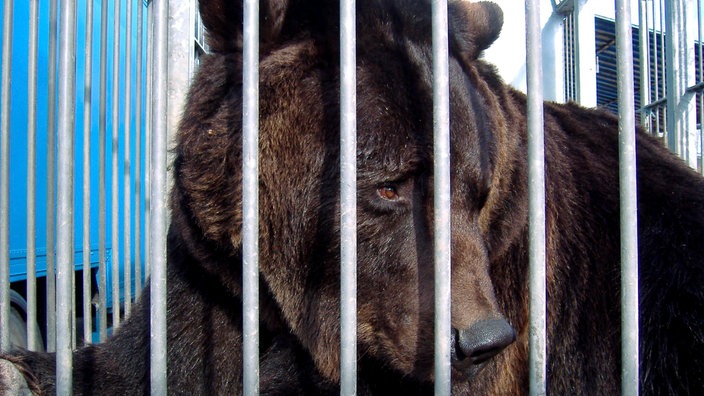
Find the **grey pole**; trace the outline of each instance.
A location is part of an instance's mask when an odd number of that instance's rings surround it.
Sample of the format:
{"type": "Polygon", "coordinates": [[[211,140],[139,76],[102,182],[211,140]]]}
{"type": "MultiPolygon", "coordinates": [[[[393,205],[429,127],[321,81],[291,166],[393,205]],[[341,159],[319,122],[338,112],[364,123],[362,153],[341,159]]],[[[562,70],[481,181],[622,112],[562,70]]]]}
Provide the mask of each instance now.
{"type": "Polygon", "coordinates": [[[258,95],[259,17],[259,7],[258,0],[245,0],[244,5],[243,97],[243,195],[242,199],[243,211],[243,227],[242,231],[243,247],[243,358],[244,365],[243,388],[244,395],[257,395],[259,390],[259,317],[258,286],[259,282],[258,269],[258,138],[258,95]]]}
{"type": "Polygon", "coordinates": [[[145,166],[144,179],[145,215],[144,226],[147,243],[145,245],[145,256],[148,260],[145,264],[145,279],[150,278],[151,270],[151,244],[150,240],[151,236],[151,223],[152,169],[152,160],[151,156],[152,150],[153,110],[154,110],[153,101],[154,67],[154,53],[155,49],[154,40],[154,5],[153,1],[149,1],[146,6],[147,11],[146,54],[146,65],[145,76],[146,80],[145,89],[145,96],[147,105],[145,107],[145,166]]]}
{"type": "Polygon", "coordinates": [[[125,46],[125,94],[123,144],[124,148],[123,167],[123,244],[124,298],[125,318],[129,315],[131,310],[132,290],[131,285],[132,281],[131,270],[131,220],[132,216],[131,203],[132,198],[131,179],[131,139],[132,127],[131,129],[132,105],[132,63],[132,0],[126,1],[125,46]]]}
{"type": "Polygon", "coordinates": [[[450,135],[449,82],[448,13],[447,0],[432,0],[433,103],[434,145],[434,236],[435,316],[434,342],[435,354],[434,364],[435,382],[435,395],[451,395],[451,358],[450,354],[451,324],[451,200],[450,135]]]}
{"type": "Polygon", "coordinates": [[[529,276],[530,286],[529,385],[531,395],[543,395],[547,394],[546,307],[546,260],[545,245],[546,241],[545,222],[545,199],[543,105],[541,43],[541,34],[539,0],[531,0],[525,2],[527,39],[526,46],[526,60],[528,104],[528,149],[529,185],[529,251],[530,263],[529,276]]]}
{"type": "Polygon", "coordinates": [[[137,7],[137,35],[136,68],[135,119],[135,191],[134,195],[135,209],[135,217],[134,221],[135,227],[134,245],[135,257],[135,295],[140,295],[142,288],[142,257],[141,253],[142,241],[141,222],[142,222],[140,205],[142,201],[141,157],[142,153],[141,141],[143,128],[142,123],[142,105],[143,81],[142,77],[143,65],[143,59],[142,55],[143,47],[143,16],[144,6],[141,1],[137,7]]]}
{"type": "Polygon", "coordinates": [[[26,223],[27,227],[27,285],[26,289],[27,297],[27,349],[32,350],[38,350],[36,327],[32,324],[37,322],[37,307],[38,303],[36,289],[36,174],[36,135],[37,113],[37,74],[38,44],[39,0],[31,0],[30,4],[28,72],[28,94],[27,101],[28,105],[27,124],[27,215],[26,223]]]}
{"type": "Polygon", "coordinates": [[[113,31],[113,52],[112,61],[113,67],[112,84],[112,122],[111,129],[112,133],[111,156],[111,172],[112,176],[111,185],[111,196],[112,200],[111,211],[111,263],[112,285],[112,300],[113,304],[112,315],[112,321],[113,329],[118,328],[120,321],[120,311],[119,307],[120,297],[119,281],[120,273],[119,268],[120,260],[119,237],[119,206],[118,161],[119,139],[119,99],[120,69],[119,65],[120,49],[120,0],[114,0],[113,31]]]}
{"type": "Polygon", "coordinates": [[[49,50],[48,103],[47,154],[46,160],[47,172],[46,226],[46,276],[47,290],[46,294],[47,304],[46,312],[47,320],[47,351],[52,352],[56,350],[56,305],[55,246],[56,229],[55,225],[56,215],[56,201],[55,197],[56,187],[56,101],[57,97],[56,86],[56,58],[56,48],[58,37],[57,19],[58,15],[58,1],[51,1],[50,5],[49,50]]]}
{"type": "Polygon", "coordinates": [[[10,344],[9,320],[10,310],[9,263],[9,186],[10,148],[9,144],[10,132],[11,65],[12,46],[13,10],[13,0],[5,0],[4,7],[2,65],[2,84],[0,116],[0,351],[9,350],[10,344]]]}
{"type": "Polygon", "coordinates": [[[639,0],[639,43],[640,57],[639,61],[640,69],[640,82],[641,112],[640,120],[642,125],[648,125],[649,111],[645,111],[645,107],[650,101],[650,57],[648,19],[648,7],[647,0],[639,0]]]}
{"type": "Polygon", "coordinates": [[[98,154],[99,161],[98,168],[98,235],[99,257],[98,281],[99,297],[99,341],[104,342],[107,336],[107,280],[106,223],[106,148],[107,114],[107,34],[108,24],[107,0],[103,0],[101,4],[100,43],[100,72],[99,131],[98,154]]]}
{"type": "Polygon", "coordinates": [[[73,364],[72,353],[72,304],[74,292],[73,279],[74,275],[73,258],[74,253],[73,242],[74,220],[74,164],[75,88],[76,61],[75,57],[76,19],[76,7],[75,0],[61,1],[59,53],[59,82],[58,91],[60,100],[58,110],[58,153],[57,226],[63,231],[57,234],[57,285],[56,296],[57,300],[56,381],[57,395],[72,395],[72,368],[73,364]]]}
{"type": "Polygon", "coordinates": [[[152,162],[151,233],[150,237],[151,269],[150,287],[151,307],[150,326],[151,330],[150,371],[151,395],[167,395],[167,331],[166,312],[167,308],[166,269],[167,198],[166,183],[167,121],[168,31],[168,0],[154,0],[154,55],[153,108],[152,162]]]}
{"type": "Polygon", "coordinates": [[[354,0],[340,1],[340,105],[341,117],[340,134],[341,188],[340,192],[341,222],[340,236],[341,240],[341,371],[340,395],[356,395],[357,372],[357,265],[356,167],[356,21],[354,0]]]}
{"type": "Polygon", "coordinates": [[[91,141],[92,87],[93,25],[93,1],[86,1],[86,32],[85,51],[84,100],[83,109],[84,113],[83,138],[83,229],[82,250],[83,268],[82,274],[83,284],[83,338],[86,343],[91,342],[92,336],[91,294],[91,265],[90,228],[91,190],[91,141]]]}
{"type": "Polygon", "coordinates": [[[620,217],[621,231],[621,258],[622,334],[622,395],[634,396],[639,394],[639,356],[638,345],[639,333],[638,324],[639,320],[638,307],[638,261],[636,159],[635,120],[633,86],[632,40],[630,2],[626,0],[616,0],[617,83],[619,110],[619,166],[621,201],[621,213],[620,217]]]}

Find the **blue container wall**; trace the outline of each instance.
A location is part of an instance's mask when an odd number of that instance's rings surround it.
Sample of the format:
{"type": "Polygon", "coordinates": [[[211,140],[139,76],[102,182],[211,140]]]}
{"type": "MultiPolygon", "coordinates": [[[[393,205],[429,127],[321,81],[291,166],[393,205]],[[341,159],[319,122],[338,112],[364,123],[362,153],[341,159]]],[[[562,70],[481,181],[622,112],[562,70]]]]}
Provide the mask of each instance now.
{"type": "MultiPolygon", "coordinates": [[[[91,266],[98,267],[98,193],[100,186],[98,176],[99,159],[98,155],[100,84],[100,17],[102,2],[94,0],[93,23],[92,69],[93,79],[90,91],[91,120],[84,120],[84,93],[86,30],[85,0],[78,0],[77,27],[75,141],[75,266],[78,271],[82,268],[82,240],[83,204],[90,204],[90,232],[91,266]],[[82,187],[84,178],[83,161],[83,130],[85,121],[91,123],[90,202],[85,202],[82,187]]],[[[14,15],[11,81],[10,156],[10,266],[11,282],[26,278],[27,199],[27,149],[27,113],[29,105],[27,95],[29,24],[29,1],[14,1],[14,15]]],[[[144,108],[134,110],[136,67],[132,65],[132,74],[127,82],[125,74],[125,2],[122,2],[119,64],[120,81],[116,91],[113,82],[113,16],[114,6],[112,1],[108,1],[107,85],[105,166],[106,170],[105,190],[106,202],[106,240],[108,252],[108,285],[110,284],[111,218],[113,203],[111,197],[112,175],[111,153],[114,148],[118,151],[118,186],[119,233],[120,265],[134,262],[135,253],[143,257],[143,252],[133,252],[125,261],[122,237],[124,233],[123,215],[124,167],[124,149],[130,149],[133,164],[135,156],[135,139],[140,138],[144,147],[144,116],[137,135],[134,116],[138,110],[144,115],[144,108]],[[132,85],[132,116],[130,120],[131,146],[127,148],[122,144],[125,128],[125,83],[132,85]],[[116,143],[112,141],[112,107],[115,99],[120,105],[118,125],[120,137],[116,143]]],[[[38,277],[46,274],[47,167],[48,105],[49,89],[48,85],[49,65],[50,10],[48,1],[40,1],[38,50],[36,163],[33,168],[36,173],[36,225],[37,267],[38,277]]],[[[132,62],[136,59],[136,36],[137,16],[133,13],[132,62]]],[[[142,57],[146,61],[146,16],[143,23],[144,41],[142,57]]],[[[144,169],[136,176],[134,168],[130,170],[132,183],[137,177],[144,180],[144,169]]],[[[131,221],[130,234],[134,238],[136,225],[131,221]]],[[[146,67],[142,68],[142,81],[146,81],[146,67]]],[[[142,1],[135,1],[132,7],[143,6],[142,1]]],[[[143,214],[144,206],[143,199],[138,208],[143,214]]],[[[144,235],[143,224],[139,224],[140,235],[144,235]]],[[[132,211],[137,209],[132,197],[132,211]]],[[[142,104],[146,103],[142,89],[142,104]]],[[[144,165],[144,152],[141,156],[144,165]]],[[[4,17],[2,8],[0,16],[4,17]]]]}

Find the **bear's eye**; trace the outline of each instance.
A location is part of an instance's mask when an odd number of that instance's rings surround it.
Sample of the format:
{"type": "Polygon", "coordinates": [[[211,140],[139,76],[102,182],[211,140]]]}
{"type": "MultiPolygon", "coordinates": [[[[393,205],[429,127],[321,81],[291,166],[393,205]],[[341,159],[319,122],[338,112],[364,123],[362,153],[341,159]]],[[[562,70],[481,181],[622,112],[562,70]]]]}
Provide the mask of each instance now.
{"type": "Polygon", "coordinates": [[[377,189],[377,191],[378,195],[383,199],[390,201],[398,201],[399,197],[398,193],[395,187],[391,186],[383,186],[377,189]]]}

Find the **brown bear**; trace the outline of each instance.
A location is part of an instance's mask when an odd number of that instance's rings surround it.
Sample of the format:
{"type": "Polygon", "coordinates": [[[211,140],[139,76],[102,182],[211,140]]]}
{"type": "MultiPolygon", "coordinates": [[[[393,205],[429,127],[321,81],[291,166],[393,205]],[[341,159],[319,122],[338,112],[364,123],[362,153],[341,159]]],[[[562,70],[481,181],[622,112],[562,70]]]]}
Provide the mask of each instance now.
{"type": "MultiPolygon", "coordinates": [[[[261,394],[336,394],[339,380],[339,13],[336,0],[262,0],[261,4],[260,85],[260,185],[261,394]]],[[[430,4],[422,0],[357,0],[358,187],[358,381],[360,394],[427,394],[433,391],[433,140],[430,4]]],[[[454,394],[516,395],[528,393],[528,305],[526,96],[507,86],[479,55],[498,37],[503,14],[494,4],[453,1],[449,5],[452,196],[452,377],[454,394]]],[[[177,138],[168,247],[168,387],[175,394],[241,394],[241,257],[242,9],[239,0],[200,0],[200,8],[212,52],[204,57],[194,80],[177,138]]],[[[548,385],[550,394],[617,394],[620,389],[620,302],[617,119],[606,112],[567,104],[545,103],[548,288],[548,385]]],[[[640,291],[640,391],[646,395],[704,393],[704,180],[650,136],[638,130],[637,142],[640,291]]],[[[129,318],[107,342],[75,351],[74,394],[146,394],[149,388],[149,297],[148,289],[129,318]]],[[[54,356],[20,351],[10,358],[32,385],[50,394],[54,389],[54,356]]]]}

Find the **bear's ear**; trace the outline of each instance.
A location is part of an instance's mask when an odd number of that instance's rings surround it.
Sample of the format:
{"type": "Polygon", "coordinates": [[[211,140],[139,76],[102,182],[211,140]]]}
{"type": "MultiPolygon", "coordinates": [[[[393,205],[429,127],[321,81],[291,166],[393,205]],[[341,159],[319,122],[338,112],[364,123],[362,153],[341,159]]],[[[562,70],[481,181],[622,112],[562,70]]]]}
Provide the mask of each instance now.
{"type": "Polygon", "coordinates": [[[503,13],[499,6],[493,3],[484,1],[478,2],[455,1],[449,4],[449,16],[450,30],[457,46],[462,55],[471,59],[475,59],[498,38],[503,24],[503,13]]]}
{"type": "MultiPolygon", "coordinates": [[[[199,9],[202,20],[207,32],[209,47],[216,52],[238,51],[242,49],[243,25],[243,0],[199,0],[199,9]]],[[[260,0],[260,42],[265,43],[271,42],[277,39],[281,30],[289,4],[289,0],[260,0]]]]}

